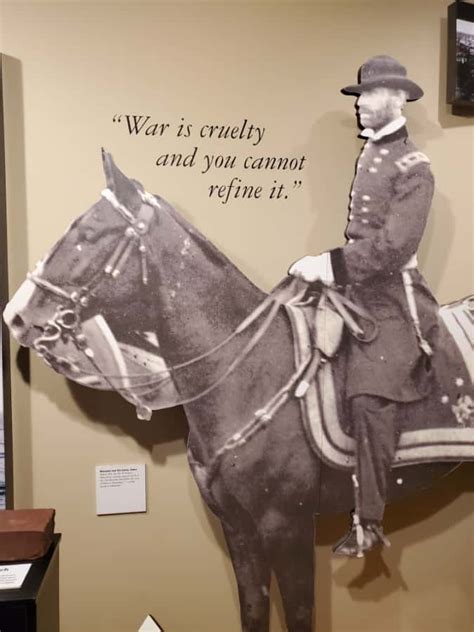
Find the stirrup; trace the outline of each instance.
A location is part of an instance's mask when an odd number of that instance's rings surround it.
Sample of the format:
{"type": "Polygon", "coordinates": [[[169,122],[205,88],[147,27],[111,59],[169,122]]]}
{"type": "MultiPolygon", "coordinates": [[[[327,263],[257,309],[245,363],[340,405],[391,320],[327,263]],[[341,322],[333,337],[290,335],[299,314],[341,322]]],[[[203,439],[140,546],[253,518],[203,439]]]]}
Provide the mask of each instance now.
{"type": "Polygon", "coordinates": [[[383,533],[382,527],[375,523],[369,523],[362,525],[357,514],[353,514],[353,520],[352,525],[348,533],[334,545],[333,550],[334,554],[352,557],[362,558],[366,552],[370,551],[379,544],[388,547],[392,545],[383,533]]]}

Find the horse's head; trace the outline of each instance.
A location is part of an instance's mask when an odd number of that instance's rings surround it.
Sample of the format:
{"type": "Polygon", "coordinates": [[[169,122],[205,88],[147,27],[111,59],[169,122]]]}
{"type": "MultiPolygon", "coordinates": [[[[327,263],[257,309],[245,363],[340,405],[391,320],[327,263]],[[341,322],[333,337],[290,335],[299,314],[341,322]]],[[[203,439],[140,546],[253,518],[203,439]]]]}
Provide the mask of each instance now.
{"type": "Polygon", "coordinates": [[[150,310],[146,308],[146,303],[151,300],[150,276],[150,234],[156,222],[157,201],[146,194],[140,184],[128,178],[117,168],[109,154],[103,152],[103,162],[107,186],[98,202],[76,220],[36,267],[16,293],[5,309],[4,318],[13,335],[21,345],[33,347],[53,368],[74,379],[84,371],[92,373],[90,363],[95,353],[91,338],[109,335],[111,330],[126,338],[127,329],[144,332],[152,330],[150,310]],[[93,320],[99,313],[102,320],[93,320]]]}
{"type": "MultiPolygon", "coordinates": [[[[161,355],[175,367],[190,357],[199,357],[231,332],[260,299],[261,293],[244,278],[223,254],[161,198],[147,194],[140,183],[128,178],[117,168],[109,154],[102,152],[107,186],[98,202],[76,220],[25,281],[7,306],[4,317],[13,335],[21,345],[32,347],[53,368],[68,378],[99,388],[113,388],[132,401],[140,385],[138,399],[149,407],[162,408],[167,369],[160,368],[161,355]]],[[[176,393],[167,393],[168,406],[176,403],[176,393]]]]}

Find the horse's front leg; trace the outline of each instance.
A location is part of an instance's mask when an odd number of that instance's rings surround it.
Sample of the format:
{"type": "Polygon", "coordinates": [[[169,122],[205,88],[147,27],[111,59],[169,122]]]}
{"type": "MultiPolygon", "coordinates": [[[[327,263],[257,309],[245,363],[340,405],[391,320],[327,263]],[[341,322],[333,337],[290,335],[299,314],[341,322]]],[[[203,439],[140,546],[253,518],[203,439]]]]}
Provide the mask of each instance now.
{"type": "Polygon", "coordinates": [[[313,515],[286,515],[276,510],[269,510],[263,518],[261,526],[263,537],[270,561],[278,582],[285,612],[286,623],[288,632],[312,632],[313,628],[314,604],[314,520],[313,515]]]}
{"type": "Polygon", "coordinates": [[[234,494],[229,494],[222,480],[217,481],[213,492],[210,490],[205,469],[194,459],[192,452],[188,449],[188,458],[192,472],[202,495],[209,507],[221,521],[230,556],[233,566],[238,588],[241,616],[242,632],[269,632],[269,592],[271,571],[266,559],[262,541],[255,525],[251,517],[236,500],[234,494]]]}
{"type": "Polygon", "coordinates": [[[255,528],[247,528],[235,525],[231,526],[222,524],[237,581],[240,605],[242,632],[269,632],[269,591],[271,572],[266,560],[262,544],[255,528]]]}

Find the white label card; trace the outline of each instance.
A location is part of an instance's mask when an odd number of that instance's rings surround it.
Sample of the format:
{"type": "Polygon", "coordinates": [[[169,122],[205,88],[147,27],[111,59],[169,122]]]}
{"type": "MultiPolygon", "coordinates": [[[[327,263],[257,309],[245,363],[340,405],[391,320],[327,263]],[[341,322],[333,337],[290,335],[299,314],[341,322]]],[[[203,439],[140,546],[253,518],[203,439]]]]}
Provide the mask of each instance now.
{"type": "Polygon", "coordinates": [[[21,587],[32,565],[30,563],[26,564],[16,564],[5,566],[0,566],[0,589],[17,589],[21,587]]]}
{"type": "Polygon", "coordinates": [[[98,515],[146,512],[146,487],[145,464],[121,465],[104,465],[96,466],[96,511],[98,515]]]}

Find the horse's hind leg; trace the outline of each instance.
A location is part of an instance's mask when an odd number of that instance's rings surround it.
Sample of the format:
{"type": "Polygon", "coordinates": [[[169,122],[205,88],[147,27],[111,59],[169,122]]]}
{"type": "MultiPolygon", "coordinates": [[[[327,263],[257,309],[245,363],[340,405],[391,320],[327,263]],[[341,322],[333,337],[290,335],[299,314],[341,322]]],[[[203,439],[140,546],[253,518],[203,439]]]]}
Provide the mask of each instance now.
{"type": "Polygon", "coordinates": [[[312,632],[314,604],[314,519],[312,515],[304,516],[288,516],[275,511],[267,513],[262,523],[265,545],[269,555],[271,565],[276,575],[283,603],[288,632],[312,632]]]}
{"type": "Polygon", "coordinates": [[[270,569],[266,561],[258,534],[255,529],[238,529],[223,524],[224,532],[231,557],[238,586],[242,627],[242,632],[268,632],[269,626],[269,599],[270,569]]]}

